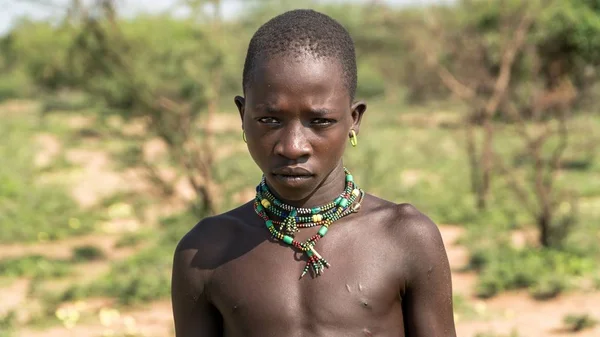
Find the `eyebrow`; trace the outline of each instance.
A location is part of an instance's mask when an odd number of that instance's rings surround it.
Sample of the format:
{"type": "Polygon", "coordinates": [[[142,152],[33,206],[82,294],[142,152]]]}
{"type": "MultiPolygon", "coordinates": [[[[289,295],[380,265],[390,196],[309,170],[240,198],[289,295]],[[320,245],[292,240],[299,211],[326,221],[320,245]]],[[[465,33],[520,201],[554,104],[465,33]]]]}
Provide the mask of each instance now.
{"type": "MultiPolygon", "coordinates": [[[[332,111],[328,109],[324,108],[316,108],[314,109],[310,109],[309,112],[315,115],[324,116],[330,114],[332,111]]],[[[270,114],[279,114],[282,112],[281,109],[278,109],[272,106],[264,106],[265,111],[270,114]]]]}
{"type": "Polygon", "coordinates": [[[311,113],[315,114],[316,115],[324,116],[330,114],[331,112],[331,110],[323,108],[319,108],[315,109],[311,109],[311,113]]]}

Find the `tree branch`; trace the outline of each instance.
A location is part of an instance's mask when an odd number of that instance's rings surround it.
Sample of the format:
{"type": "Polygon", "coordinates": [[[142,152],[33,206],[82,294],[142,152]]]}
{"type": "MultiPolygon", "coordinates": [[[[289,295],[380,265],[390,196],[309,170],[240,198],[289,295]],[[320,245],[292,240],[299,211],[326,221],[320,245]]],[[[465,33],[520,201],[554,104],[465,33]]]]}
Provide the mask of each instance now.
{"type": "Polygon", "coordinates": [[[533,18],[529,13],[523,15],[511,41],[506,46],[503,54],[499,74],[495,83],[492,97],[487,102],[484,111],[487,116],[491,116],[495,112],[505,96],[510,82],[513,65],[517,55],[523,46],[532,23],[533,23],[533,18]]]}

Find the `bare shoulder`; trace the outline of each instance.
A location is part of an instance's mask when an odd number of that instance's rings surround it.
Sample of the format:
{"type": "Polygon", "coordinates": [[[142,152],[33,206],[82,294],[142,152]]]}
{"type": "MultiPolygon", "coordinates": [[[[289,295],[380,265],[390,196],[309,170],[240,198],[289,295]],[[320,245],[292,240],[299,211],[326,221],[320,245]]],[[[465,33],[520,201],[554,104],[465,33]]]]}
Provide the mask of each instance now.
{"type": "Polygon", "coordinates": [[[196,263],[206,262],[202,264],[207,264],[212,260],[218,258],[230,243],[229,239],[234,237],[235,235],[244,224],[242,215],[247,205],[243,205],[233,210],[220,214],[203,218],[182,237],[179,242],[175,251],[175,256],[180,255],[187,260],[191,260],[189,255],[197,255],[196,263]]]}
{"type": "Polygon", "coordinates": [[[432,219],[412,205],[407,203],[394,204],[394,211],[395,215],[394,220],[390,222],[390,227],[391,226],[396,235],[400,235],[406,238],[416,246],[413,248],[425,248],[437,245],[442,244],[441,235],[438,227],[432,220],[432,219]]]}
{"type": "Polygon", "coordinates": [[[447,255],[439,228],[429,217],[412,205],[407,203],[395,204],[386,201],[387,216],[385,221],[386,231],[395,248],[400,254],[406,275],[404,291],[413,291],[418,288],[429,286],[436,291],[447,293],[450,285],[450,271],[447,255]]]}
{"type": "Polygon", "coordinates": [[[433,260],[446,259],[446,254],[441,234],[438,227],[431,218],[409,203],[395,203],[372,196],[370,196],[370,208],[375,213],[372,215],[379,219],[385,233],[392,241],[394,246],[406,256],[415,257],[415,264],[421,265],[428,260],[433,260]]]}
{"type": "Polygon", "coordinates": [[[427,215],[423,213],[410,203],[395,203],[370,195],[368,197],[368,206],[372,211],[375,217],[381,219],[382,225],[397,239],[400,237],[409,239],[409,241],[424,241],[428,242],[438,237],[441,238],[439,230],[437,226],[427,215]]]}
{"type": "Polygon", "coordinates": [[[244,205],[237,209],[221,214],[204,218],[189,230],[179,241],[174,252],[173,263],[173,274],[180,274],[191,281],[196,284],[203,284],[199,281],[207,281],[213,271],[227,259],[228,252],[241,228],[243,227],[243,208],[248,206],[244,205]]]}

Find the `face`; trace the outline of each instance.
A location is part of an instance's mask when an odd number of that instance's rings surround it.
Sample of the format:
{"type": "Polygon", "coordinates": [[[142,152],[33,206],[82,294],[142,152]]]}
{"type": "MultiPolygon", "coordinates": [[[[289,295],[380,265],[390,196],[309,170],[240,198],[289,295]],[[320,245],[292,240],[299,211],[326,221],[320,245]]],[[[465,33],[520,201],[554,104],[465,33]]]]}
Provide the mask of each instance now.
{"type": "Polygon", "coordinates": [[[343,174],[342,157],[352,129],[358,134],[361,118],[367,106],[361,102],[351,104],[349,94],[343,80],[341,66],[336,60],[324,59],[317,60],[310,56],[297,59],[282,56],[276,57],[257,65],[254,71],[252,82],[247,89],[245,98],[237,96],[235,100],[240,112],[250,154],[265,176],[269,187],[282,198],[288,200],[303,200],[315,193],[336,170],[343,174]]]}

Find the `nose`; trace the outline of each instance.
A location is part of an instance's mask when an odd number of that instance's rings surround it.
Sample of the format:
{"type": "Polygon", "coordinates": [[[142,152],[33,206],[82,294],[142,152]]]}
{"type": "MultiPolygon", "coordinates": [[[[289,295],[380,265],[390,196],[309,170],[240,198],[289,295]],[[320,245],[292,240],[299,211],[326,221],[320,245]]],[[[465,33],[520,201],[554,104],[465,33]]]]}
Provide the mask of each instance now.
{"type": "Polygon", "coordinates": [[[309,132],[300,122],[296,123],[289,123],[287,127],[281,130],[276,144],[274,150],[276,154],[291,160],[297,161],[309,156],[312,150],[306,133],[309,132]]]}

